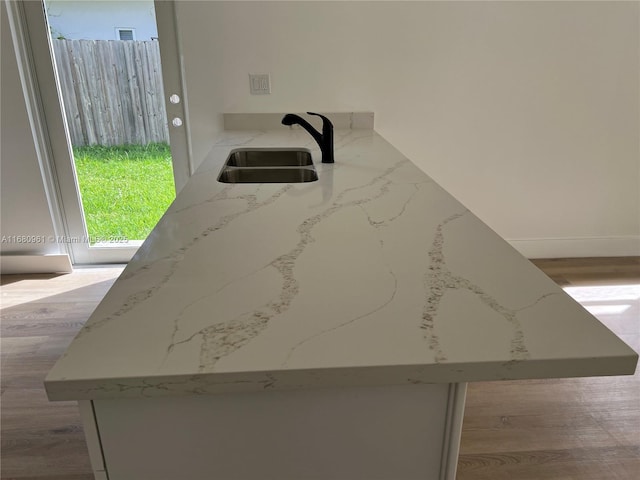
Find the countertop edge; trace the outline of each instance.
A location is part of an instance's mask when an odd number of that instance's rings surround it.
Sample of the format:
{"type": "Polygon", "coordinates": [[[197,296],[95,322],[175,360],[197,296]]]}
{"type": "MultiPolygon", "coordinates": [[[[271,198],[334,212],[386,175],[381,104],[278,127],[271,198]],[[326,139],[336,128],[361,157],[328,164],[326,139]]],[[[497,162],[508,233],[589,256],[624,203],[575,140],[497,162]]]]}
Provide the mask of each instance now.
{"type": "Polygon", "coordinates": [[[232,393],[248,393],[334,387],[459,383],[487,381],[528,380],[542,379],[631,375],[635,373],[639,354],[621,356],[586,359],[560,359],[501,362],[476,362],[469,364],[403,365],[298,370],[294,371],[276,371],[171,375],[146,378],[135,377],[88,380],[45,380],[45,389],[50,401],[86,400],[126,398],[153,398],[170,396],[205,395],[232,393]]]}

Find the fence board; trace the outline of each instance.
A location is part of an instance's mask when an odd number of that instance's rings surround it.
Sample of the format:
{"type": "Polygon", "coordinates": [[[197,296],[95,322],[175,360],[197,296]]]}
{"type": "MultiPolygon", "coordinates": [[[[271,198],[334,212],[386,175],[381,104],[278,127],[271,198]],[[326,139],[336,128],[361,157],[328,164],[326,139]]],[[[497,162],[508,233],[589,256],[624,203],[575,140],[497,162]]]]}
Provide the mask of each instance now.
{"type": "Polygon", "coordinates": [[[145,144],[155,142],[168,142],[169,138],[162,81],[159,46],[157,41],[66,40],[54,39],[53,44],[65,113],[72,144],[76,146],[95,145],[145,144]]]}

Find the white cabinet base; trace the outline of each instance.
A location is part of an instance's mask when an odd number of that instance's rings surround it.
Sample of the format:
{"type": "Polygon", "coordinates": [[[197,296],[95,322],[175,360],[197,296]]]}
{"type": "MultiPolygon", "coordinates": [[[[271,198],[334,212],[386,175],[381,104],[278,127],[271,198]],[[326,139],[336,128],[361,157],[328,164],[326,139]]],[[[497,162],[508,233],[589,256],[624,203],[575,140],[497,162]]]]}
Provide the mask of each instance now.
{"type": "Polygon", "coordinates": [[[466,384],[433,384],[396,386],[335,388],[194,396],[82,401],[87,439],[97,479],[120,480],[401,480],[454,480],[462,422],[466,384]]]}

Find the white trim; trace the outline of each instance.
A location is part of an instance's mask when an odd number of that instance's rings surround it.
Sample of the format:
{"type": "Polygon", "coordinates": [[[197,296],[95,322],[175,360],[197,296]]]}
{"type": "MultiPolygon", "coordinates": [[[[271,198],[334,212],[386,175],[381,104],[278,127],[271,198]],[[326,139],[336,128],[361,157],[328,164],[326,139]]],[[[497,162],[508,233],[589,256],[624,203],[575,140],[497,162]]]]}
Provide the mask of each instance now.
{"type": "Polygon", "coordinates": [[[444,432],[440,475],[439,480],[455,480],[459,454],[466,397],[467,383],[450,383],[449,388],[445,428],[444,432]]]}
{"type": "Polygon", "coordinates": [[[509,243],[524,256],[528,258],[559,258],[594,257],[640,256],[640,235],[630,235],[626,236],[590,237],[569,237],[525,239],[507,239],[509,243]]]}
{"type": "Polygon", "coordinates": [[[105,463],[103,451],[94,408],[93,401],[89,400],[79,400],[78,404],[82,420],[86,443],[88,448],[91,466],[94,474],[95,480],[108,479],[105,463]]]}
{"type": "MultiPolygon", "coordinates": [[[[46,122],[43,104],[36,78],[34,78],[35,67],[30,40],[27,27],[23,2],[7,1],[5,3],[22,88],[36,153],[42,178],[44,191],[55,236],[68,236],[68,227],[66,223],[57,174],[54,166],[52,148],[46,122]]],[[[58,247],[60,252],[72,257],[72,253],[66,244],[58,247]]]]}
{"type": "Polygon", "coordinates": [[[175,4],[173,0],[154,0],[154,7],[160,47],[163,85],[167,118],[169,126],[170,143],[174,175],[176,194],[182,189],[195,170],[193,161],[188,104],[187,88],[182,51],[176,18],[175,4]],[[174,93],[179,95],[182,99],[181,103],[174,104],[169,101],[169,97],[174,93]],[[182,126],[175,127],[171,124],[171,120],[176,117],[182,120],[182,126]]]}
{"type": "Polygon", "coordinates": [[[50,255],[4,255],[0,256],[0,274],[6,274],[63,273],[71,273],[73,270],[69,255],[65,254],[54,254],[50,255]]]}

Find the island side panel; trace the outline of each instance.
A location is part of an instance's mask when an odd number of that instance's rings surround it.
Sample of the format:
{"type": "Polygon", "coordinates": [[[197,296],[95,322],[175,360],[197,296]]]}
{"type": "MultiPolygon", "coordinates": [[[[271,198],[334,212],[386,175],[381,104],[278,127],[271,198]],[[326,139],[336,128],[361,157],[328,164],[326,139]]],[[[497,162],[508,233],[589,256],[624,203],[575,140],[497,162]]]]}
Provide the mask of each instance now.
{"type": "Polygon", "coordinates": [[[79,400],[78,404],[83,425],[84,432],[92,468],[95,480],[109,480],[106,471],[101,442],[97,425],[96,420],[93,402],[89,400],[79,400]]]}
{"type": "Polygon", "coordinates": [[[405,479],[452,480],[456,473],[442,463],[452,463],[451,456],[457,456],[457,445],[445,447],[445,442],[459,442],[456,419],[462,416],[460,397],[450,398],[459,390],[447,384],[327,388],[235,394],[104,400],[93,401],[109,480],[172,480],[179,478],[194,480],[210,480],[218,478],[226,480],[282,480],[303,478],[307,480],[401,480],[405,479]]]}

